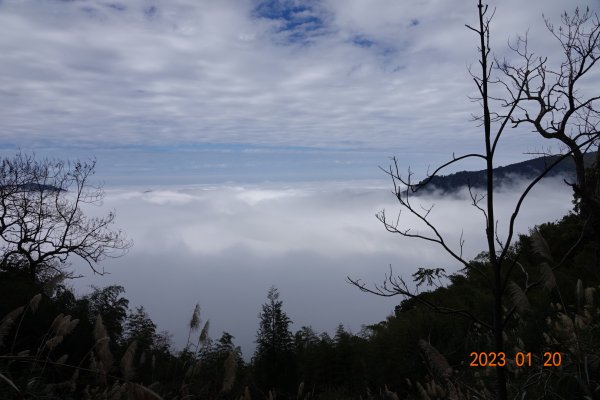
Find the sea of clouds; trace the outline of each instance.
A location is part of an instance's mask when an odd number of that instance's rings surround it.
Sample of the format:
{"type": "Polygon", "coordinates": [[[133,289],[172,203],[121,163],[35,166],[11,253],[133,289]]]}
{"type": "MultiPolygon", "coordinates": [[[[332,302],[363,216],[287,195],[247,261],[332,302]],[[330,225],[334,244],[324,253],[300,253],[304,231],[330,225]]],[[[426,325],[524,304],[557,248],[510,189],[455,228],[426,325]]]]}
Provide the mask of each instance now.
{"type": "MultiPolygon", "coordinates": [[[[132,306],[143,305],[160,328],[172,332],[176,346],[183,347],[187,336],[187,324],[195,303],[201,303],[203,320],[211,320],[211,336],[217,340],[223,330],[230,332],[248,360],[252,355],[261,304],[265,302],[268,289],[273,285],[279,288],[286,312],[293,321],[293,331],[310,324],[317,330],[332,333],[339,323],[356,333],[365,324],[377,323],[391,313],[402,298],[382,298],[362,293],[346,282],[346,277],[361,278],[367,283],[380,283],[391,265],[394,272],[408,277],[419,267],[444,267],[451,273],[459,268],[458,264],[434,244],[405,238],[387,232],[374,215],[383,209],[395,220],[399,208],[388,182],[368,182],[279,184],[246,186],[203,185],[149,187],[107,188],[103,205],[86,210],[91,215],[101,215],[112,209],[117,211],[117,227],[122,228],[136,244],[123,258],[105,260],[102,265],[109,274],[101,277],[91,275],[83,264],[74,261],[74,268],[88,276],[73,282],[78,293],[87,293],[90,286],[123,285],[132,306]]],[[[463,233],[465,258],[472,258],[485,248],[483,215],[472,206],[467,193],[463,191],[453,195],[432,195],[414,200],[416,205],[436,205],[429,216],[452,247],[456,249],[463,233]]],[[[570,189],[558,178],[544,180],[526,200],[516,230],[523,233],[536,224],[557,220],[572,208],[570,189]]],[[[523,186],[522,182],[501,190],[496,196],[497,214],[501,233],[506,231],[506,221],[523,186]]],[[[402,226],[424,233],[428,230],[404,212],[399,219],[402,226]]]]}

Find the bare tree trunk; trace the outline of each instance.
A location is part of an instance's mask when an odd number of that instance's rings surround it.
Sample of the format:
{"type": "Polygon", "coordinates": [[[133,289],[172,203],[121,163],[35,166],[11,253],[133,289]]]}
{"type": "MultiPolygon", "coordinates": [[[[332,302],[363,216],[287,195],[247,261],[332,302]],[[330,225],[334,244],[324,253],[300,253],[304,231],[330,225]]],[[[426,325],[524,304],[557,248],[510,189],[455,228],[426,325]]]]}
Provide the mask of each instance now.
{"type": "MultiPolygon", "coordinates": [[[[494,352],[499,353],[503,352],[504,346],[503,340],[502,283],[501,263],[496,254],[495,238],[494,193],[493,164],[494,150],[492,146],[491,128],[491,115],[489,107],[489,95],[488,91],[489,75],[488,56],[490,51],[489,46],[489,23],[484,20],[484,14],[487,8],[479,1],[478,5],[479,13],[480,59],[480,63],[482,71],[480,91],[482,96],[483,108],[483,118],[486,152],[486,169],[487,185],[486,189],[487,203],[487,218],[486,235],[490,260],[493,270],[492,284],[493,288],[493,320],[494,352]]],[[[504,367],[499,366],[495,368],[497,384],[496,398],[500,400],[507,400],[506,373],[504,367]]]]}

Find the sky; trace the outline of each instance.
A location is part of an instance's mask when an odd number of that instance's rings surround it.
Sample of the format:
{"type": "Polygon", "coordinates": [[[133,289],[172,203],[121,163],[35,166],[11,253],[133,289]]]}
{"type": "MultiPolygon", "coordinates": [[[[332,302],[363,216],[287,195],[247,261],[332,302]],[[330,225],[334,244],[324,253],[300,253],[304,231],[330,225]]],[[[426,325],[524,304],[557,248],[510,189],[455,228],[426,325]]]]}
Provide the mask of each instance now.
{"type": "MultiPolygon", "coordinates": [[[[11,155],[20,149],[42,157],[96,159],[96,179],[104,183],[107,193],[104,205],[90,213],[117,210],[117,222],[136,243],[129,255],[104,265],[113,274],[100,282],[123,283],[133,304],[147,304],[162,327],[182,336],[180,328],[196,302],[200,302],[215,324],[239,337],[248,353],[256,315],[270,285],[279,284],[293,320],[327,330],[344,321],[358,331],[361,325],[383,319],[398,301],[365,297],[343,282],[346,275],[378,278],[394,263],[409,271],[436,251],[401,245],[372,216],[389,200],[389,184],[381,170],[395,155],[403,172],[410,166],[420,177],[431,167],[462,153],[482,150],[481,130],[471,117],[480,110],[469,98],[476,91],[468,70],[477,67],[476,35],[464,26],[476,23],[476,1],[420,0],[297,0],[266,1],[136,0],[120,1],[0,0],[0,155],[11,155]],[[160,305],[149,289],[162,291],[160,305]]],[[[496,57],[514,59],[506,43],[527,32],[531,49],[554,65],[560,62],[560,48],[545,27],[543,16],[556,23],[564,10],[572,11],[576,5],[600,11],[599,0],[509,0],[493,3],[491,45],[496,57]]],[[[499,147],[496,160],[500,166],[532,157],[528,154],[548,147],[526,128],[508,130],[499,147]]],[[[556,193],[557,200],[524,221],[533,224],[560,217],[569,209],[568,193],[559,185],[542,193],[556,193]]],[[[457,223],[464,221],[454,198],[445,200],[457,221],[442,220],[455,235],[457,223]]],[[[585,83],[587,88],[598,87],[600,75],[595,71],[585,83]]],[[[481,164],[466,162],[455,169],[483,169],[481,164]]],[[[470,252],[476,254],[480,243],[474,240],[470,252]]],[[[90,277],[81,287],[100,279],[90,277]]]]}
{"type": "MultiPolygon", "coordinates": [[[[447,159],[450,152],[481,150],[477,124],[469,120],[478,108],[467,98],[476,91],[467,69],[477,65],[476,35],[464,26],[476,23],[475,1],[412,0],[380,0],[374,3],[364,0],[257,1],[144,0],[116,1],[4,0],[0,2],[0,113],[3,153],[19,148],[60,157],[97,157],[99,174],[108,184],[159,183],[210,183],[226,180],[242,182],[347,179],[371,179],[380,177],[377,167],[394,155],[402,160],[402,167],[425,168],[447,159]]],[[[529,31],[530,49],[555,61],[560,61],[556,40],[546,31],[541,14],[556,22],[563,10],[573,10],[575,3],[570,0],[508,0],[497,4],[492,27],[492,46],[497,57],[509,56],[506,42],[529,31]]],[[[497,161],[503,164],[526,158],[525,152],[540,150],[540,142],[528,131],[509,131],[497,161]]],[[[600,9],[598,0],[583,0],[580,5],[600,9]]]]}

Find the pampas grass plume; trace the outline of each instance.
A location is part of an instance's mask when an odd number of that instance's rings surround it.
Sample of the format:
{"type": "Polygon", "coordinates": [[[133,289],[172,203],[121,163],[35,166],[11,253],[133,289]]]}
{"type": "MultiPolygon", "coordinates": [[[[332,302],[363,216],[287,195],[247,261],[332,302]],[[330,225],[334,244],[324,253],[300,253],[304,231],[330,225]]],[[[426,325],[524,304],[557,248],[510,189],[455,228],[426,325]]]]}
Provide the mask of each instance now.
{"type": "Polygon", "coordinates": [[[232,352],[230,352],[227,358],[224,362],[224,377],[222,387],[222,392],[228,392],[232,389],[235,382],[237,365],[235,354],[232,352]]]}
{"type": "Polygon", "coordinates": [[[10,331],[14,323],[24,310],[24,306],[20,306],[7,314],[0,322],[0,347],[2,347],[4,343],[4,339],[10,331]]]}
{"type": "Polygon", "coordinates": [[[35,313],[36,312],[38,308],[42,298],[42,294],[40,293],[39,293],[32,297],[32,298],[29,303],[29,308],[31,309],[32,313],[35,313]]]}
{"type": "Polygon", "coordinates": [[[134,340],[128,347],[124,355],[121,360],[120,366],[123,377],[127,380],[131,380],[135,374],[135,370],[133,364],[135,353],[137,346],[137,341],[134,340]]]}

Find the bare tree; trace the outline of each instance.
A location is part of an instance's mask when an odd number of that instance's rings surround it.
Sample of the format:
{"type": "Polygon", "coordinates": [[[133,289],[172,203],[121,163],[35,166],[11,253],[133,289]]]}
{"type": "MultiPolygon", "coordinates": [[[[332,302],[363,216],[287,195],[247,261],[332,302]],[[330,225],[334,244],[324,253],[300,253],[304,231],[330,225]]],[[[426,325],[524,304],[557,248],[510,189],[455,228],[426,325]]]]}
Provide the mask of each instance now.
{"type": "Polygon", "coordinates": [[[117,257],[125,254],[132,244],[120,230],[110,230],[116,216],[113,211],[102,217],[89,217],[84,214],[81,206],[98,205],[105,194],[100,186],[94,186],[88,181],[94,172],[95,162],[68,162],[46,159],[38,160],[34,156],[19,152],[16,156],[0,161],[0,269],[5,271],[18,270],[25,271],[32,280],[45,281],[60,276],[73,277],[73,273],[68,270],[70,256],[77,256],[88,264],[94,273],[103,274],[104,270],[98,268],[98,263],[108,257],[117,257]]]}
{"type": "MultiPolygon", "coordinates": [[[[419,296],[418,286],[424,283],[434,283],[446,275],[443,269],[420,268],[413,276],[418,289],[411,289],[401,276],[394,276],[392,271],[386,276],[383,284],[370,287],[359,279],[348,278],[349,282],[365,292],[387,297],[399,295],[412,298],[439,312],[459,315],[476,322],[493,336],[493,351],[499,353],[504,351],[504,332],[507,325],[514,316],[518,303],[515,299],[526,295],[533,288],[540,285],[541,281],[529,281],[526,271],[519,270],[519,254],[514,254],[513,247],[515,222],[525,199],[536,184],[558,164],[568,157],[577,158],[596,142],[597,136],[591,122],[595,112],[590,106],[596,98],[579,103],[573,85],[576,79],[567,72],[575,69],[573,62],[567,62],[563,76],[555,86],[554,93],[570,96],[571,101],[567,106],[565,121],[570,121],[572,115],[580,113],[582,119],[578,125],[585,134],[578,134],[568,142],[571,146],[561,155],[554,158],[538,176],[531,180],[520,194],[513,208],[506,232],[499,230],[495,212],[494,163],[497,147],[506,128],[525,122],[518,114],[523,112],[527,116],[527,108],[524,103],[533,99],[532,83],[544,70],[545,60],[526,56],[527,67],[519,70],[510,69],[507,63],[498,63],[492,56],[490,46],[490,23],[493,13],[478,0],[478,26],[466,26],[478,36],[479,73],[470,72],[479,94],[474,100],[482,107],[474,119],[481,125],[485,149],[484,153],[474,153],[456,156],[433,171],[425,180],[415,183],[411,169],[405,177],[400,174],[396,158],[386,172],[393,181],[394,194],[402,210],[413,216],[426,228],[423,232],[401,226],[401,214],[391,220],[383,210],[377,216],[388,231],[404,237],[419,239],[437,244],[469,273],[480,274],[492,293],[491,318],[486,315],[474,315],[471,310],[450,308],[434,303],[423,296],[419,296]],[[430,218],[433,207],[423,207],[420,201],[414,201],[414,195],[431,182],[433,178],[445,168],[468,158],[476,158],[485,162],[486,184],[484,195],[469,188],[472,206],[479,210],[484,218],[489,268],[482,268],[481,263],[471,262],[463,256],[464,241],[461,233],[459,244],[449,243],[430,218]],[[499,69],[517,74],[511,85],[491,75],[499,69]],[[526,288],[521,287],[512,280],[521,271],[526,282],[526,288]],[[499,98],[489,90],[492,85],[505,92],[506,98],[499,98]],[[505,305],[505,294],[513,300],[505,305]]],[[[507,379],[505,367],[496,367],[496,398],[507,399],[507,379]]],[[[545,115],[555,116],[559,110],[563,110],[555,99],[547,98],[538,101],[546,107],[555,107],[538,118],[542,121],[545,115]]],[[[548,124],[543,129],[555,129],[554,136],[568,137],[564,126],[548,124]]],[[[583,73],[588,71],[587,65],[580,62],[579,67],[583,73]]],[[[582,33],[572,33],[582,40],[582,33]]],[[[557,269],[564,259],[552,267],[557,269]]],[[[536,121],[526,116],[527,121],[536,121]]],[[[575,248],[577,241],[568,253],[575,248]]]]}
{"type": "MultiPolygon", "coordinates": [[[[600,57],[600,21],[597,15],[591,13],[588,7],[584,13],[577,8],[572,14],[562,13],[561,24],[556,26],[545,18],[546,27],[558,42],[562,50],[563,59],[559,66],[553,67],[547,57],[536,57],[528,47],[528,36],[519,36],[511,46],[521,63],[498,62],[505,76],[501,81],[509,94],[504,101],[504,106],[510,108],[516,107],[517,111],[511,116],[510,121],[514,126],[527,125],[544,138],[557,141],[570,152],[575,165],[576,175],[576,182],[570,184],[581,201],[581,210],[584,215],[594,214],[591,223],[600,233],[600,215],[595,211],[600,209],[600,198],[596,193],[598,174],[592,175],[586,174],[586,166],[584,162],[584,154],[598,145],[600,118],[600,110],[596,107],[600,97],[590,90],[586,82],[600,57]]],[[[600,158],[596,158],[597,169],[600,158]]]]}

